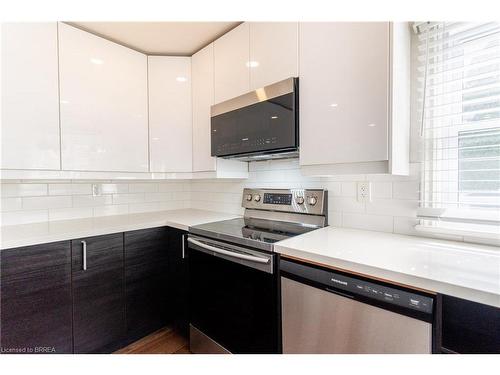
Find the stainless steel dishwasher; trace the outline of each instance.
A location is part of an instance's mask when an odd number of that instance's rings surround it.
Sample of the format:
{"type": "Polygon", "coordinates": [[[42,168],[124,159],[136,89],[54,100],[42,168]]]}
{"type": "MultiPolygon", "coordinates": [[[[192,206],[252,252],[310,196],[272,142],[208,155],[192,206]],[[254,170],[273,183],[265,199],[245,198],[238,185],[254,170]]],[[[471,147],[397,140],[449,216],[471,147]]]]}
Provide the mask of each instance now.
{"type": "Polygon", "coordinates": [[[393,285],[319,267],[315,267],[298,262],[281,259],[280,265],[281,272],[283,353],[412,353],[432,353],[432,326],[434,303],[433,296],[393,285]]]}

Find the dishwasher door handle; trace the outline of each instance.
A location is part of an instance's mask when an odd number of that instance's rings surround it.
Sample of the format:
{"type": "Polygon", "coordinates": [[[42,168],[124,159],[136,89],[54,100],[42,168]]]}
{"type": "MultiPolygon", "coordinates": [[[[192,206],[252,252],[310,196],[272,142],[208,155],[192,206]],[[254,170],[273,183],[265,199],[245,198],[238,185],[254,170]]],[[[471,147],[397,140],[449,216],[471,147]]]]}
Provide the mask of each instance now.
{"type": "Polygon", "coordinates": [[[222,249],[199,241],[192,238],[188,238],[188,242],[207,250],[220,254],[236,258],[250,261],[265,264],[269,263],[270,259],[268,258],[253,256],[227,250],[222,249]]]}

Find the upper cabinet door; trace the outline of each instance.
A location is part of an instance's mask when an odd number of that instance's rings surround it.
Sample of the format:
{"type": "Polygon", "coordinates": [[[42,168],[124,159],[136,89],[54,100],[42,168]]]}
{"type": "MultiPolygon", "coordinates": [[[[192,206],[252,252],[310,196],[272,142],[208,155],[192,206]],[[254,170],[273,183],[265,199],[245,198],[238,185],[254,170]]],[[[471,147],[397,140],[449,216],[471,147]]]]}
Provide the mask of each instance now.
{"type": "Polygon", "coordinates": [[[193,142],[193,172],[212,171],[216,171],[216,158],[211,156],[211,148],[210,121],[211,115],[210,111],[211,107],[214,103],[214,45],[212,43],[192,56],[192,83],[193,142]]]}
{"type": "Polygon", "coordinates": [[[62,166],[64,170],[148,172],[147,58],[145,55],[65,24],[59,23],[59,51],[62,151],[62,166]]]}
{"type": "Polygon", "coordinates": [[[1,57],[2,122],[1,168],[18,169],[49,169],[56,170],[60,169],[59,100],[58,87],[57,52],[57,23],[4,23],[1,27],[2,52],[1,57]]]}
{"type": "Polygon", "coordinates": [[[236,97],[250,91],[249,76],[249,66],[253,65],[249,58],[249,23],[243,23],[218,39],[214,43],[215,79],[215,103],[217,103],[236,97]]]}
{"type": "Polygon", "coordinates": [[[250,89],[254,90],[273,83],[292,77],[298,76],[298,23],[284,22],[256,22],[249,24],[250,30],[250,89]]]}
{"type": "Polygon", "coordinates": [[[150,139],[150,154],[151,172],[192,172],[192,135],[191,78],[191,57],[178,57],[148,56],[148,62],[150,139]]]}
{"type": "Polygon", "coordinates": [[[329,23],[300,23],[300,149],[300,165],[388,161],[388,155],[390,56],[390,24],[379,22],[354,23],[350,22],[333,22],[329,23]]]}

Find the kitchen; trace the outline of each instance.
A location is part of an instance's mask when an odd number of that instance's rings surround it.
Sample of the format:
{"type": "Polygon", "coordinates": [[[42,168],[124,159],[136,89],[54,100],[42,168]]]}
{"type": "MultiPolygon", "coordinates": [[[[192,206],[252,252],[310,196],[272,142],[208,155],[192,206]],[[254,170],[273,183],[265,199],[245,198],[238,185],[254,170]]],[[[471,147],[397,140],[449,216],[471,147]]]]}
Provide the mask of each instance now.
{"type": "Polygon", "coordinates": [[[107,22],[107,21],[2,22],[1,228],[0,277],[1,306],[0,343],[2,354],[123,354],[231,354],[319,354],[500,354],[500,166],[500,106],[498,102],[500,22],[356,21],[107,22]]]}

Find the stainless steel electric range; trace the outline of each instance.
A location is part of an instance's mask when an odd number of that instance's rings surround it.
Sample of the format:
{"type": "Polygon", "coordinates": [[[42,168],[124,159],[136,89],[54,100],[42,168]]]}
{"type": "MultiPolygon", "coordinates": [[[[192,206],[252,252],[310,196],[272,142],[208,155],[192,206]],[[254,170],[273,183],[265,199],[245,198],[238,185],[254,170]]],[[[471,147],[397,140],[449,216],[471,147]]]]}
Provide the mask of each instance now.
{"type": "Polygon", "coordinates": [[[275,242],[327,226],[327,191],[319,189],[243,189],[242,205],[245,209],[244,217],[194,226],[189,229],[188,250],[190,281],[190,350],[195,353],[281,353],[280,297],[278,256],[273,252],[275,242]]]}

